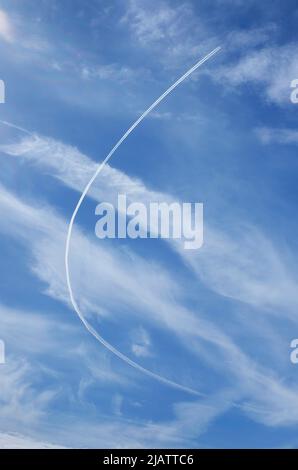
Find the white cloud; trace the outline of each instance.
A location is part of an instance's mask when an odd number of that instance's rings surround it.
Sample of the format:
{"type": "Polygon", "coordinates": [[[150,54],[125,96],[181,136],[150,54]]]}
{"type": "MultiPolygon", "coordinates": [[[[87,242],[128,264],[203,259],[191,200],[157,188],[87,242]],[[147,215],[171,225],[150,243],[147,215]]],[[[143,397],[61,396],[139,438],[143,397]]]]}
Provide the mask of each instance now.
{"type": "MultiPolygon", "coordinates": [[[[103,395],[109,392],[111,386],[116,385],[118,389],[125,390],[133,388],[133,384],[121,366],[114,369],[105,351],[97,347],[93,343],[85,339],[85,333],[76,320],[72,326],[73,317],[68,315],[64,316],[51,314],[44,311],[33,313],[29,311],[13,309],[0,305],[0,337],[5,342],[6,350],[6,363],[0,366],[0,429],[15,430],[26,432],[34,425],[35,429],[43,426],[44,421],[55,407],[56,403],[62,400],[76,403],[87,412],[90,406],[89,397],[89,390],[99,384],[103,395]]],[[[99,404],[97,412],[101,412],[99,404]]]]}
{"type": "MultiPolygon", "coordinates": [[[[13,311],[1,305],[0,314],[0,330],[9,344],[9,348],[22,355],[26,354],[26,359],[18,359],[10,354],[6,365],[0,368],[1,387],[0,392],[0,429],[7,429],[6,433],[0,430],[0,448],[58,448],[62,446],[81,447],[136,448],[157,446],[158,447],[186,445],[189,440],[203,432],[211,421],[222,412],[222,402],[216,398],[210,398],[207,403],[183,403],[175,405],[173,419],[154,423],[141,420],[135,423],[127,417],[122,409],[125,397],[118,393],[111,398],[111,406],[115,417],[108,419],[97,410],[96,417],[100,416],[100,424],[86,414],[83,422],[81,416],[76,416],[74,423],[66,413],[57,414],[51,406],[51,402],[62,389],[66,390],[65,398],[73,404],[77,403],[87,411],[90,406],[88,399],[88,389],[100,380],[101,387],[108,386],[111,378],[108,374],[102,375],[103,363],[92,351],[80,348],[85,361],[78,362],[79,354],[70,346],[69,337],[74,335],[74,343],[77,337],[75,329],[70,328],[68,333],[60,320],[59,332],[62,326],[63,346],[60,354],[63,358],[72,357],[73,364],[64,365],[66,376],[61,373],[57,362],[53,371],[41,361],[36,360],[39,355],[49,354],[53,357],[59,355],[58,343],[62,344],[61,339],[52,334],[53,325],[58,326],[47,317],[20,311],[13,311]],[[73,376],[73,367],[78,371],[79,387],[76,396],[67,385],[70,370],[73,376]],[[47,381],[41,380],[42,374],[48,374],[57,386],[57,391],[47,389],[47,381]],[[84,363],[92,373],[91,377],[84,374],[84,363]],[[36,344],[30,346],[31,336],[36,344]],[[24,330],[24,338],[19,334],[24,330]],[[79,432],[83,427],[86,432],[79,432]],[[14,334],[16,341],[12,341],[14,334]],[[18,434],[14,433],[17,428],[18,434]]],[[[230,405],[227,400],[224,404],[225,409],[230,405]]],[[[119,381],[115,381],[119,385],[124,385],[119,381]]]]}
{"type": "Polygon", "coordinates": [[[268,101],[278,104],[289,104],[291,91],[290,85],[292,80],[298,77],[298,72],[297,44],[293,43],[282,46],[268,47],[242,54],[238,60],[218,68],[217,73],[213,75],[216,80],[230,87],[237,86],[251,82],[260,88],[268,101]]]}
{"type": "Polygon", "coordinates": [[[7,345],[9,351],[13,345],[14,353],[20,355],[27,356],[50,353],[54,351],[57,355],[62,354],[60,347],[61,343],[60,341],[62,337],[67,339],[71,338],[75,339],[77,335],[77,329],[61,321],[59,325],[59,334],[57,334],[57,327],[56,322],[52,316],[44,312],[41,314],[34,312],[9,308],[0,304],[0,335],[7,345]]]}
{"type": "Polygon", "coordinates": [[[255,401],[248,400],[243,406],[243,411],[247,413],[252,418],[261,423],[271,427],[278,426],[288,426],[297,425],[298,420],[297,401],[297,393],[295,387],[291,388],[284,385],[282,380],[278,380],[274,377],[269,376],[265,377],[259,376],[258,380],[255,384],[255,388],[254,392],[256,397],[255,401]]]}
{"type": "Polygon", "coordinates": [[[278,30],[277,26],[272,23],[268,23],[259,28],[241,29],[231,31],[227,36],[225,43],[229,48],[231,50],[241,52],[239,51],[247,52],[256,47],[268,44],[274,35],[278,30]]]}
{"type": "MultiPolygon", "coordinates": [[[[259,228],[237,221],[238,229],[229,234],[213,227],[205,225],[204,245],[199,251],[191,252],[183,249],[183,244],[178,241],[171,242],[171,245],[196,273],[201,281],[211,289],[220,294],[261,308],[282,309],[283,314],[293,316],[297,306],[296,293],[298,281],[294,273],[288,267],[281,253],[263,233],[259,228]]],[[[52,175],[68,186],[81,192],[97,168],[97,164],[74,148],[53,140],[37,136],[27,136],[19,142],[0,146],[0,150],[9,155],[23,158],[35,164],[44,171],[50,171],[52,175]]],[[[164,201],[173,202],[174,198],[170,195],[147,188],[141,180],[132,178],[107,164],[99,177],[99,184],[94,184],[90,190],[90,196],[96,200],[103,200],[114,203],[118,193],[126,194],[129,201],[137,201],[148,205],[150,201],[164,201]]]]}
{"type": "MultiPolygon", "coordinates": [[[[94,311],[100,316],[108,315],[109,310],[120,305],[136,316],[140,310],[148,314],[147,320],[153,321],[173,330],[180,335],[197,335],[209,338],[207,323],[205,332],[202,323],[197,321],[196,316],[179,304],[177,300],[182,289],[168,272],[155,262],[150,263],[139,256],[130,252],[97,243],[82,234],[80,230],[76,228],[72,244],[74,248],[71,253],[71,271],[77,299],[81,304],[83,311],[94,311]],[[94,260],[101,260],[97,264],[94,260]]],[[[49,206],[38,207],[29,205],[21,201],[2,187],[0,203],[0,213],[6,224],[0,224],[0,230],[13,236],[17,240],[30,248],[34,255],[34,262],[33,269],[36,275],[48,285],[47,292],[54,297],[65,302],[69,306],[68,293],[65,281],[63,257],[67,227],[66,221],[53,212],[49,206]]]]}
{"type": "Polygon", "coordinates": [[[123,399],[124,401],[123,396],[118,393],[117,393],[113,396],[112,400],[112,404],[113,410],[114,415],[118,416],[122,416],[122,411],[123,399]]]}
{"type": "MultiPolygon", "coordinates": [[[[7,432],[0,432],[0,449],[9,449],[72,448],[129,448],[170,448],[189,447],[197,437],[204,433],[213,421],[227,409],[228,395],[218,394],[200,403],[196,402],[189,403],[185,402],[176,403],[171,419],[155,422],[143,420],[136,422],[127,418],[121,414],[107,420],[106,416],[102,416],[99,423],[91,420],[72,419],[62,414],[62,422],[57,421],[54,427],[47,425],[45,430],[41,429],[36,432],[21,433],[7,432]],[[80,432],[84,428],[84,433],[80,432]]],[[[123,399],[120,395],[116,395],[113,400],[116,410],[121,406],[123,399]]]]}
{"type": "Polygon", "coordinates": [[[0,11],[0,35],[5,41],[10,43],[14,41],[14,33],[12,25],[9,17],[5,11],[1,10],[0,11]]]}
{"type": "MultiPolygon", "coordinates": [[[[179,295],[173,300],[173,292],[177,292],[177,282],[166,270],[150,264],[136,255],[129,254],[129,262],[121,251],[94,245],[77,230],[73,242],[79,251],[72,253],[72,267],[77,266],[73,273],[80,272],[79,279],[82,289],[76,292],[86,310],[98,311],[98,304],[102,309],[99,315],[108,315],[108,311],[119,305],[128,305],[128,312],[135,313],[142,309],[142,319],[173,332],[193,354],[206,361],[214,372],[221,373],[221,363],[225,363],[225,377],[233,378],[233,386],[239,399],[244,396],[250,397],[244,408],[252,418],[268,423],[268,413],[271,408],[288,423],[291,414],[283,415],[279,411],[284,406],[283,399],[288,394],[292,395],[292,390],[279,382],[278,374],[257,364],[245,354],[229,336],[215,326],[212,321],[204,321],[199,312],[191,312],[183,307],[179,300],[179,295]],[[274,388],[270,407],[265,406],[263,399],[263,387],[274,388]],[[101,263],[95,264],[94,259],[100,259],[101,263]],[[144,311],[150,315],[144,317],[144,311]],[[83,260],[79,253],[84,253],[83,260]]],[[[295,318],[297,283],[291,271],[271,242],[257,228],[239,225],[239,230],[228,234],[209,228],[206,246],[195,255],[190,255],[177,244],[173,246],[209,288],[222,295],[265,309],[278,307],[279,316],[295,318]]],[[[67,293],[64,282],[63,250],[66,225],[62,218],[57,216],[49,207],[38,208],[21,202],[2,188],[1,220],[5,220],[0,229],[16,235],[18,239],[23,239],[34,255],[36,275],[46,283],[50,294],[67,302],[67,293]]],[[[36,163],[42,169],[51,169],[52,174],[69,186],[81,191],[95,169],[95,164],[77,150],[51,140],[36,137],[4,148],[7,153],[15,156],[20,155],[36,163]]],[[[144,202],[157,195],[145,187],[141,181],[131,180],[127,175],[108,167],[105,174],[105,184],[92,192],[93,197],[100,195],[109,200],[112,191],[125,187],[130,196],[136,195],[144,202]]],[[[170,195],[161,195],[166,199],[172,200],[170,195]]],[[[293,400],[291,407],[296,405],[293,400]]]]}
{"type": "MultiPolygon", "coordinates": [[[[296,293],[298,286],[298,280],[296,272],[288,264],[282,253],[262,231],[257,227],[237,221],[237,229],[228,234],[224,232],[205,225],[205,243],[201,249],[191,254],[184,249],[182,255],[203,282],[207,286],[223,296],[238,300],[262,309],[267,309],[280,317],[289,318],[296,322],[296,312],[298,304],[296,293]]],[[[183,250],[177,245],[179,252],[183,250]]]]}
{"type": "MultiPolygon", "coordinates": [[[[142,287],[140,297],[134,300],[135,293],[143,283],[139,281],[139,276],[136,276],[137,286],[132,283],[132,289],[129,294],[129,301],[134,307],[147,297],[150,318],[156,325],[163,324],[181,338],[186,346],[202,359],[206,360],[214,371],[221,371],[221,363],[225,363],[225,371],[226,377],[233,378],[233,388],[236,396],[240,400],[244,395],[250,397],[250,408],[245,403],[244,408],[255,419],[261,420],[264,416],[264,423],[268,422],[268,414],[263,399],[264,386],[271,389],[272,397],[272,406],[278,414],[283,405],[282,399],[293,392],[283,384],[268,370],[261,368],[239,349],[231,339],[212,324],[199,317],[198,312],[194,315],[178,304],[167,298],[167,293],[173,291],[158,281],[158,288],[151,289],[149,277],[156,277],[156,269],[151,273],[147,263],[146,268],[146,275],[149,282],[149,291],[154,293],[154,297],[146,291],[147,287],[142,287]],[[205,342],[213,347],[204,351],[205,342]],[[256,407],[260,410],[257,417],[255,413],[256,407]],[[217,363],[220,355],[221,361],[217,363]]],[[[60,237],[56,238],[55,232],[61,223],[58,219],[49,218],[50,210],[43,208],[42,210],[27,206],[8,195],[2,187],[2,198],[0,208],[1,220],[6,220],[5,226],[1,225],[1,230],[5,229],[9,233],[14,233],[18,239],[22,237],[26,242],[26,246],[30,248],[40,264],[35,271],[38,276],[50,286],[62,267],[58,269],[57,262],[60,258],[59,247],[62,241],[60,237]],[[46,250],[40,251],[40,237],[45,223],[49,238],[42,244],[46,250]],[[8,214],[11,214],[12,220],[18,220],[19,227],[11,227],[8,214]],[[49,240],[54,240],[53,249],[49,249],[49,240]],[[33,234],[36,229],[33,224],[37,225],[37,233],[33,234]],[[8,210],[3,212],[6,205],[8,210]]],[[[109,252],[109,262],[103,262],[103,267],[112,264],[112,272],[108,275],[109,280],[108,284],[103,286],[103,291],[98,291],[102,277],[100,270],[91,270],[86,283],[86,289],[93,278],[100,282],[95,285],[101,305],[106,301],[103,295],[104,291],[109,288],[107,296],[108,301],[114,295],[114,302],[122,305],[128,299],[121,293],[115,297],[116,292],[127,289],[125,283],[131,284],[129,268],[124,268],[125,276],[121,276],[119,285],[121,289],[113,287],[118,282],[117,265],[109,252]]],[[[98,257],[98,251],[94,252],[86,240],[78,253],[90,254],[90,259],[85,260],[92,269],[92,260],[102,258],[103,253],[98,257]]],[[[56,288],[61,290],[63,282],[63,276],[61,271],[61,280],[57,283],[56,288]]],[[[86,290],[86,294],[92,298],[94,294],[92,285],[90,290],[86,290]]],[[[291,414],[283,415],[284,424],[288,423],[291,414]]],[[[139,267],[133,266],[133,275],[139,267]]],[[[78,237],[75,244],[83,242],[78,237]]],[[[172,286],[175,281],[171,280],[168,286],[172,286]]],[[[197,378],[193,377],[194,384],[197,378]]],[[[225,406],[231,406],[230,402],[225,406]]],[[[291,406],[295,405],[294,401],[291,406]]]]}
{"type": "MultiPolygon", "coordinates": [[[[121,415],[117,419],[113,418],[108,421],[103,417],[100,424],[89,422],[80,423],[72,422],[59,427],[55,432],[59,437],[59,441],[67,446],[76,447],[117,448],[177,448],[188,447],[197,444],[196,438],[205,432],[215,419],[226,411],[229,407],[230,393],[223,392],[211,396],[207,399],[200,402],[179,402],[175,404],[172,417],[166,420],[155,422],[144,420],[136,422],[121,415]],[[85,431],[83,436],[78,430],[83,428],[85,431]],[[70,427],[72,431],[70,434],[70,427]]],[[[122,404],[122,397],[117,395],[116,400],[122,404]]]]}
{"type": "MultiPolygon", "coordinates": [[[[210,12],[207,18],[202,10],[196,11],[191,2],[186,1],[175,3],[167,1],[145,0],[141,2],[134,0],[128,0],[125,14],[119,24],[127,25],[133,38],[131,45],[143,48],[147,52],[154,54],[154,61],[158,60],[165,68],[175,68],[196,59],[218,46],[222,46],[225,60],[226,56],[225,51],[234,52],[247,52],[271,41],[278,29],[273,23],[267,23],[258,28],[235,29],[220,35],[213,25],[213,20],[219,14],[216,5],[210,22],[210,12]]],[[[216,74],[217,70],[212,69],[212,75],[216,74]]]]}
{"type": "Polygon", "coordinates": [[[30,437],[27,437],[17,433],[6,433],[0,431],[0,449],[60,449],[64,447],[46,442],[39,441],[34,439],[30,437]]]}
{"type": "Polygon", "coordinates": [[[45,389],[39,392],[36,383],[37,374],[33,366],[29,363],[27,359],[21,359],[10,356],[6,358],[6,363],[0,367],[0,373],[1,384],[0,393],[0,401],[1,405],[0,414],[0,425],[10,425],[17,423],[24,425],[35,424],[41,419],[50,403],[56,395],[56,390],[45,389]]]}
{"type": "Polygon", "coordinates": [[[256,133],[260,140],[264,144],[270,144],[274,143],[283,144],[291,144],[298,145],[298,130],[292,129],[282,128],[284,129],[263,127],[256,129],[256,133]]]}
{"type": "MultiPolygon", "coordinates": [[[[82,191],[96,170],[98,164],[85,155],[80,152],[77,148],[66,145],[56,140],[35,135],[30,135],[25,137],[18,142],[6,145],[0,145],[0,150],[8,155],[23,158],[33,163],[43,170],[47,169],[50,170],[52,175],[68,186],[78,191],[82,191]]],[[[154,198],[162,198],[166,196],[157,192],[148,190],[142,182],[136,178],[132,178],[106,164],[100,176],[100,184],[93,186],[90,190],[90,195],[96,200],[114,201],[118,193],[126,194],[129,199],[145,203],[154,198]]]]}
{"type": "Polygon", "coordinates": [[[134,69],[128,66],[113,63],[113,64],[86,65],[81,66],[81,75],[83,79],[88,80],[97,80],[95,79],[104,80],[118,82],[121,84],[127,84],[139,79],[143,80],[150,77],[149,71],[143,68],[138,69],[134,69]]]}
{"type": "Polygon", "coordinates": [[[142,327],[140,327],[132,332],[132,344],[131,348],[133,353],[138,357],[150,357],[152,354],[151,345],[151,341],[149,333],[142,327]]]}
{"type": "Polygon", "coordinates": [[[158,7],[150,9],[150,4],[145,2],[141,3],[134,0],[129,0],[126,15],[122,20],[124,22],[128,22],[130,27],[139,41],[146,46],[156,42],[159,42],[167,36],[176,37],[181,27],[185,28],[182,17],[186,12],[190,13],[189,8],[186,4],[182,4],[176,9],[172,8],[165,2],[159,2],[158,7]]]}
{"type": "MultiPolygon", "coordinates": [[[[192,6],[189,2],[181,2],[173,6],[170,2],[164,1],[149,1],[139,2],[135,0],[129,0],[125,14],[121,20],[120,24],[128,25],[133,38],[132,45],[136,44],[151,53],[158,51],[158,59],[166,68],[179,66],[192,60],[197,60],[199,56],[204,54],[217,46],[216,39],[207,29],[201,20],[195,13],[192,6]]],[[[157,56],[155,53],[155,61],[157,56]]]]}

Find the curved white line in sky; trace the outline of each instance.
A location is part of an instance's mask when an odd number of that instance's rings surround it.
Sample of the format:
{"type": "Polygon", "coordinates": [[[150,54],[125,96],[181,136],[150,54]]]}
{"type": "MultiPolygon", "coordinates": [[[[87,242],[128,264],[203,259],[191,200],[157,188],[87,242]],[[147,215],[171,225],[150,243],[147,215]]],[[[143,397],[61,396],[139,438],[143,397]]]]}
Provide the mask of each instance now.
{"type": "Polygon", "coordinates": [[[69,268],[69,259],[70,243],[74,222],[81,205],[95,179],[115,152],[131,133],[156,106],[180,84],[198,68],[219,51],[222,47],[217,47],[198,62],[181,77],[160,96],[132,125],[120,139],[105,158],[99,165],[94,174],[84,189],[71,217],[68,229],[65,250],[65,267],[67,284],[72,305],[75,311],[87,330],[98,341],[119,358],[134,368],[140,371],[150,377],[174,388],[199,396],[203,396],[205,394],[179,384],[163,377],[143,367],[130,359],[119,351],[109,343],[101,336],[95,330],[84,317],[79,308],[74,298],[71,284],[69,268]]]}
{"type": "Polygon", "coordinates": [[[6,121],[0,120],[0,123],[8,127],[24,132],[24,133],[33,137],[36,135],[23,128],[19,126],[18,126],[6,121]]]}

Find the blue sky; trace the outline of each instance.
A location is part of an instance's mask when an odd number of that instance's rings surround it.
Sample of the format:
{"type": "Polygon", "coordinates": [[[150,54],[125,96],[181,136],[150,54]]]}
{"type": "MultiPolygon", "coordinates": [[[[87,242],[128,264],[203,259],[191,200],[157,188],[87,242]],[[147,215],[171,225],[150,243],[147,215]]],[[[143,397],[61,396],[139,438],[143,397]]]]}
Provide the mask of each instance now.
{"type": "Polygon", "coordinates": [[[6,344],[6,364],[0,366],[0,447],[9,447],[267,447],[297,447],[298,368],[290,362],[290,341],[298,336],[297,189],[298,107],[290,101],[290,82],[298,77],[297,2],[239,0],[163,1],[4,0],[0,2],[0,77],[6,84],[6,103],[0,105],[0,234],[1,240],[0,337],[6,344]],[[126,193],[130,201],[195,201],[204,203],[204,245],[199,251],[189,251],[170,240],[98,240],[94,233],[96,204],[100,201],[114,202],[118,193],[126,193]],[[77,217],[71,245],[70,267],[76,300],[87,319],[105,339],[138,364],[169,380],[196,391],[197,395],[163,384],[130,367],[98,343],[86,330],[71,307],[65,279],[64,252],[68,222],[81,192],[97,167],[122,134],[152,102],[197,61],[219,45],[223,49],[179,87],[138,128],[113,157],[93,185],[77,217]]]}

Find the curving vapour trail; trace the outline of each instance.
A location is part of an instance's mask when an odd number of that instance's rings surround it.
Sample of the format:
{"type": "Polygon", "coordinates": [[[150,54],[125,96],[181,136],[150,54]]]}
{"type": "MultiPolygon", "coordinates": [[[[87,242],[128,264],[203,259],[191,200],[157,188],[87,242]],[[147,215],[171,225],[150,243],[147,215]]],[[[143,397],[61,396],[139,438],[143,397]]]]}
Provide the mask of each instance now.
{"type": "Polygon", "coordinates": [[[70,242],[72,234],[74,222],[82,203],[94,181],[115,152],[132,132],[155,107],[163,100],[181,83],[197,69],[219,51],[222,47],[217,47],[199,61],[172,85],[138,118],[120,139],[105,158],[99,165],[94,174],[84,189],[71,217],[68,229],[65,250],[65,263],[66,279],[71,302],[74,309],[83,324],[90,334],[99,342],[119,358],[137,370],[158,381],[179,390],[199,396],[205,396],[200,392],[177,383],[155,373],[141,366],[119,351],[109,343],[100,335],[95,330],[84,317],[79,308],[74,297],[70,278],[69,265],[69,260],[70,242]]]}
{"type": "Polygon", "coordinates": [[[22,127],[18,126],[6,121],[0,120],[0,123],[6,126],[20,131],[25,133],[25,134],[29,135],[33,137],[35,136],[35,134],[27,130],[22,127]]]}

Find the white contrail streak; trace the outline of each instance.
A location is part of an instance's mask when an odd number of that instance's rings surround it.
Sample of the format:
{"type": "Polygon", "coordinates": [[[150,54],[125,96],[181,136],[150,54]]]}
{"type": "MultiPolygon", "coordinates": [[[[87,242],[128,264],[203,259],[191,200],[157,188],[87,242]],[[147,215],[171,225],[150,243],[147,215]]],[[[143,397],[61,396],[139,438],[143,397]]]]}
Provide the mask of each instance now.
{"type": "Polygon", "coordinates": [[[74,222],[82,203],[94,181],[115,152],[131,133],[156,106],[163,100],[181,83],[197,69],[219,51],[222,47],[217,47],[207,55],[199,61],[162,94],[133,124],[120,139],[105,158],[99,165],[94,174],[84,189],[71,217],[68,229],[65,250],[65,267],[67,284],[72,305],[75,311],[87,330],[98,341],[119,358],[134,368],[140,371],[150,377],[174,388],[199,396],[203,396],[205,394],[179,384],[163,377],[141,366],[120,352],[95,331],[95,330],[84,317],[79,308],[74,298],[70,277],[69,266],[69,259],[70,243],[74,222]]]}
{"type": "Polygon", "coordinates": [[[24,132],[24,133],[33,137],[36,137],[36,135],[23,128],[6,121],[0,120],[0,123],[8,127],[24,132]]]}

